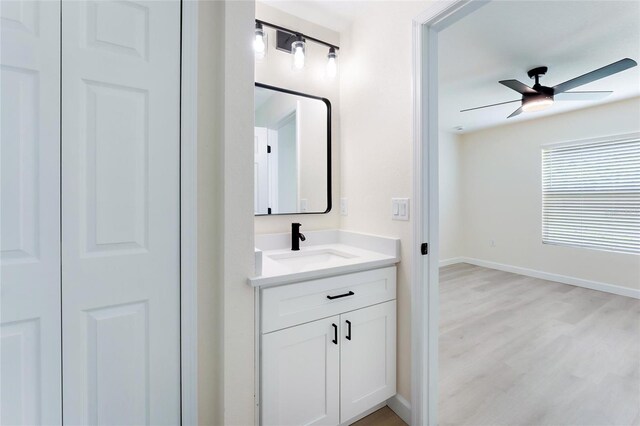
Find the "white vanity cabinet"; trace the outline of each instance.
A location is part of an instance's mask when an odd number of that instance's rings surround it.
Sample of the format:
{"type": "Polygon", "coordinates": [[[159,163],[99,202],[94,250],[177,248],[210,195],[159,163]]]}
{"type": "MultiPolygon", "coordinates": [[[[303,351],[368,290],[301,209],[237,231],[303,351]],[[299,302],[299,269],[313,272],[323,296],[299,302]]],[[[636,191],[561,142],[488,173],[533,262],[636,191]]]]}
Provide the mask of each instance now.
{"type": "Polygon", "coordinates": [[[260,365],[261,387],[261,425],[337,425],[346,423],[396,394],[396,267],[384,268],[268,288],[261,290],[261,361],[260,365]]]}

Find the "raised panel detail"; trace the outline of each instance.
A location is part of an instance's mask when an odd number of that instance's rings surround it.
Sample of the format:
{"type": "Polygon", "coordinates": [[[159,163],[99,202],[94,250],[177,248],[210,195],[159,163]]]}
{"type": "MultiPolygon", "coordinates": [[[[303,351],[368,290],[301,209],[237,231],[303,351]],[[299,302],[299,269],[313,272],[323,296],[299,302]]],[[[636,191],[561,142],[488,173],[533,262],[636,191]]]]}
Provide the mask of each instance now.
{"type": "Polygon", "coordinates": [[[149,340],[148,307],[147,302],[137,302],[130,304],[106,307],[87,311],[87,408],[87,423],[95,425],[138,425],[149,424],[149,340]]]}
{"type": "MultiPolygon", "coordinates": [[[[350,383],[350,389],[351,403],[357,403],[390,384],[387,381],[387,369],[389,364],[387,358],[387,345],[389,329],[389,318],[385,316],[379,316],[373,318],[367,319],[357,323],[357,340],[367,342],[361,345],[355,344],[352,345],[349,360],[356,364],[358,359],[367,359],[366,374],[362,374],[358,375],[358,379],[350,383]]],[[[356,368],[354,364],[347,368],[356,368]]],[[[353,342],[344,342],[345,345],[353,342]]]]}
{"type": "Polygon", "coordinates": [[[88,254],[119,254],[146,251],[148,230],[148,93],[144,90],[95,82],[85,82],[87,99],[86,176],[86,225],[87,249],[88,254]]]}
{"type": "Polygon", "coordinates": [[[333,343],[334,329],[339,323],[339,317],[331,317],[262,335],[262,365],[261,369],[262,409],[261,424],[265,426],[296,425],[339,425],[339,403],[340,391],[339,384],[340,362],[339,346],[333,343]]]}
{"type": "Polygon", "coordinates": [[[4,0],[0,2],[0,20],[3,28],[25,32],[38,35],[39,29],[39,15],[38,10],[39,6],[39,2],[35,1],[26,1],[4,0]]]}
{"type": "Polygon", "coordinates": [[[1,192],[0,196],[1,214],[1,234],[0,239],[2,264],[35,261],[38,256],[39,241],[38,236],[39,223],[38,210],[38,172],[39,98],[38,75],[36,71],[2,65],[0,69],[1,77],[1,88],[3,99],[11,99],[11,104],[1,107],[1,134],[2,142],[0,150],[1,172],[1,192]]]}
{"type": "Polygon", "coordinates": [[[342,323],[341,356],[341,388],[340,399],[341,421],[346,422],[375,405],[385,401],[396,393],[396,300],[391,301],[342,314],[340,318],[342,323]]]}
{"type": "Polygon", "coordinates": [[[116,53],[135,56],[144,59],[148,59],[149,31],[149,15],[147,7],[132,2],[118,1],[96,1],[87,3],[88,12],[87,21],[87,43],[89,47],[107,50],[116,53]]]}
{"type": "Polygon", "coordinates": [[[4,425],[31,425],[40,423],[40,393],[40,333],[39,320],[35,319],[26,320],[2,324],[1,331],[0,346],[1,350],[0,385],[1,398],[0,423],[4,425]]]}

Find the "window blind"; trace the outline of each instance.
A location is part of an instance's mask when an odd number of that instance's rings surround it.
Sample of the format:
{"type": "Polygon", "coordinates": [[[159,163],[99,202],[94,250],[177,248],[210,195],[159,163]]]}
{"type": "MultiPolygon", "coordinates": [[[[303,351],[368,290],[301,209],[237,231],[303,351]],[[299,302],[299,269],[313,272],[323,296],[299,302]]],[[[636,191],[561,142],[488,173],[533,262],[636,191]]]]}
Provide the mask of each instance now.
{"type": "Polygon", "coordinates": [[[629,253],[640,254],[640,134],[601,141],[566,145],[544,148],[542,152],[543,212],[543,224],[542,235],[543,243],[583,247],[629,253]]]}

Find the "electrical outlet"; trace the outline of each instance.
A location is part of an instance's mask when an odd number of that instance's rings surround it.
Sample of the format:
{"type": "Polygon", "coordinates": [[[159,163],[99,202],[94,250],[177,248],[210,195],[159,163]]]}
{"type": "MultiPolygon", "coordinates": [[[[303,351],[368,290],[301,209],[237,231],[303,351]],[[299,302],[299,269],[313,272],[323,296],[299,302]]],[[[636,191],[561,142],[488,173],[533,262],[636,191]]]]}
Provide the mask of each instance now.
{"type": "Polygon", "coordinates": [[[392,198],[392,220],[398,220],[409,221],[409,198],[392,198]]]}
{"type": "Polygon", "coordinates": [[[347,216],[348,214],[348,202],[347,198],[343,198],[345,197],[341,198],[340,199],[340,214],[343,216],[347,216]]]}

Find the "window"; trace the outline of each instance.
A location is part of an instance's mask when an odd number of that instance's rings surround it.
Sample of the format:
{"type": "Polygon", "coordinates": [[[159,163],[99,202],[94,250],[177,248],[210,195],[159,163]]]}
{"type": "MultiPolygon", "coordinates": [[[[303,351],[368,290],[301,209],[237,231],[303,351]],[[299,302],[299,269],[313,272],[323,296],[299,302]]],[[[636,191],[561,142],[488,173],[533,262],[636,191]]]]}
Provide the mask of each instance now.
{"type": "Polygon", "coordinates": [[[599,249],[620,252],[640,254],[640,134],[558,145],[542,148],[542,180],[543,186],[542,237],[543,243],[599,249]]]}

